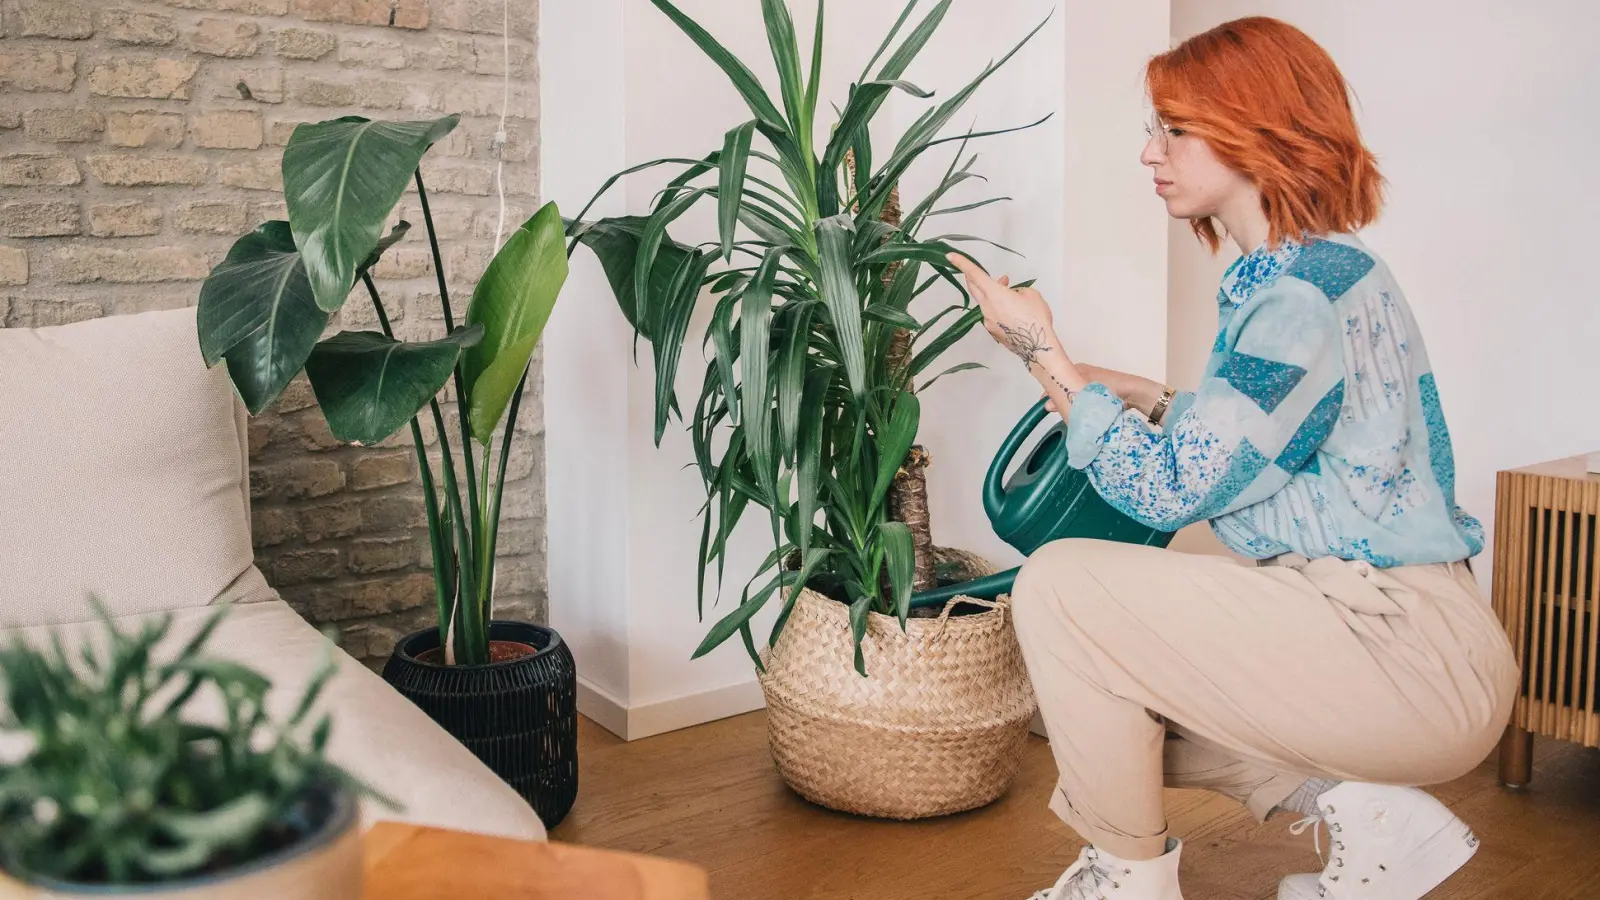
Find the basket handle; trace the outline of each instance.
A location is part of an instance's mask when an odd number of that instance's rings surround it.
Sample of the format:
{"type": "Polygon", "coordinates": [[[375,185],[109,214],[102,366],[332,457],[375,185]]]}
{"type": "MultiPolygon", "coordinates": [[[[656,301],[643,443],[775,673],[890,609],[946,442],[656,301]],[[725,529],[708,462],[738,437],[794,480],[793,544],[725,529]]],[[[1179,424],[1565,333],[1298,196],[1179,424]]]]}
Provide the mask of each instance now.
{"type": "Polygon", "coordinates": [[[1004,612],[1010,606],[1009,595],[1001,595],[993,600],[982,598],[959,595],[947,601],[942,608],[935,625],[935,629],[930,641],[937,642],[942,639],[952,611],[957,604],[967,603],[1004,612]]]}

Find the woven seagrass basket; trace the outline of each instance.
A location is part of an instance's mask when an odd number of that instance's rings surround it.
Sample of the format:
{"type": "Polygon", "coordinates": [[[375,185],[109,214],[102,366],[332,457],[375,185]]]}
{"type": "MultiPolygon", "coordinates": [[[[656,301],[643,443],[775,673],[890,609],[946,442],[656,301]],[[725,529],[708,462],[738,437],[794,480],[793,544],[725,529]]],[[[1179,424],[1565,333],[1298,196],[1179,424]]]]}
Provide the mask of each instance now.
{"type": "MultiPolygon", "coordinates": [[[[775,646],[766,653],[761,683],[767,703],[770,747],[781,776],[796,792],[814,803],[843,812],[894,819],[917,819],[981,807],[1001,797],[1016,776],[1036,704],[1012,626],[1008,598],[989,601],[956,598],[935,618],[911,618],[904,633],[895,618],[872,613],[862,647],[868,678],[856,673],[847,606],[813,591],[803,590],[775,646]]],[[[992,573],[992,567],[974,554],[938,547],[940,564],[957,563],[962,581],[992,573]]]]}

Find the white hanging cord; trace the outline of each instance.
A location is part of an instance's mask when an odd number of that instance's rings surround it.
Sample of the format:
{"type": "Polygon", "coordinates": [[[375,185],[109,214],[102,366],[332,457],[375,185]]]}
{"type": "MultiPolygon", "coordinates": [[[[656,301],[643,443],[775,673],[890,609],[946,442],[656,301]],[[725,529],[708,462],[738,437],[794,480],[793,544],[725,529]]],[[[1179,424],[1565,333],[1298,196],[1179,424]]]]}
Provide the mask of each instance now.
{"type": "Polygon", "coordinates": [[[509,76],[510,66],[509,43],[509,0],[502,0],[503,85],[502,107],[500,113],[498,129],[490,145],[497,158],[497,169],[496,176],[498,203],[498,213],[494,248],[497,253],[501,246],[505,223],[506,208],[504,178],[504,152],[508,137],[506,131],[506,123],[509,101],[509,76]]]}

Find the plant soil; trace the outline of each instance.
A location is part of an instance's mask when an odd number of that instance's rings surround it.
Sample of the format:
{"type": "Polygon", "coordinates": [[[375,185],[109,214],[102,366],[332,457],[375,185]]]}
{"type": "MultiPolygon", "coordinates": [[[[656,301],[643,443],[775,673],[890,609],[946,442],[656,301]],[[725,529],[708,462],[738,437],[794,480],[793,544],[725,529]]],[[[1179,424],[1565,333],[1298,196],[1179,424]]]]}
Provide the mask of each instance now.
{"type": "MultiPolygon", "coordinates": [[[[505,641],[491,641],[489,649],[489,663],[497,663],[517,659],[535,654],[537,650],[526,643],[505,641]]],[[[445,664],[441,648],[432,648],[417,655],[418,661],[439,665],[445,664]]]]}

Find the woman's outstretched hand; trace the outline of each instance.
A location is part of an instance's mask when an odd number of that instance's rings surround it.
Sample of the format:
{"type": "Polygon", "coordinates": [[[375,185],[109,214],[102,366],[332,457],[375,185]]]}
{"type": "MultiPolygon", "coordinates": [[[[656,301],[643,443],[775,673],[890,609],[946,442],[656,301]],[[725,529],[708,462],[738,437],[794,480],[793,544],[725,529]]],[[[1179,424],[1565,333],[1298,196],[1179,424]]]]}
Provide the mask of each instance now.
{"type": "Polygon", "coordinates": [[[1064,416],[1068,414],[1073,397],[1088,383],[1067,356],[1053,327],[1053,317],[1048,304],[1039,292],[1031,288],[1010,288],[1008,278],[995,279],[966,257],[953,253],[947,258],[964,274],[968,290],[983,312],[986,329],[993,338],[1021,359],[1050,397],[1052,406],[1064,416]]]}

